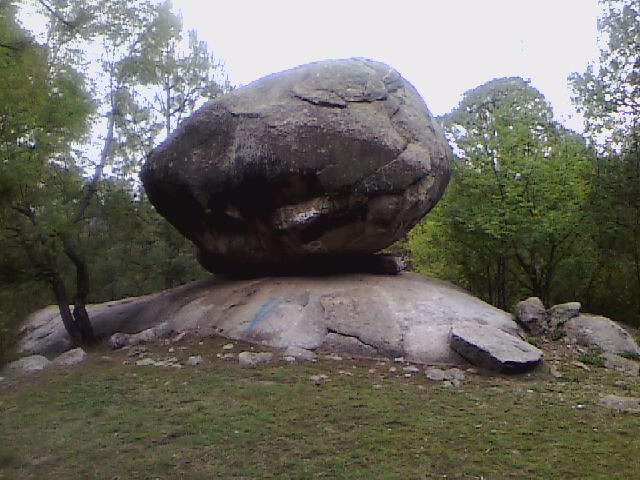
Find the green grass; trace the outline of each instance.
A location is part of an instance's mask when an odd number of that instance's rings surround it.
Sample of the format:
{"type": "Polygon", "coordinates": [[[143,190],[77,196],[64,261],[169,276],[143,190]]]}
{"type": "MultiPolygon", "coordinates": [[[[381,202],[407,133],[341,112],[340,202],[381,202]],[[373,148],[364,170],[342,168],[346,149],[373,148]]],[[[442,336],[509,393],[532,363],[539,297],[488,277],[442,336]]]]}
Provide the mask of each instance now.
{"type": "Polygon", "coordinates": [[[606,363],[606,359],[602,355],[600,352],[587,352],[580,355],[579,360],[583,363],[587,365],[596,366],[594,367],[604,368],[606,363]]]}
{"type": "Polygon", "coordinates": [[[636,352],[627,351],[620,354],[623,358],[625,358],[636,361],[640,361],[640,354],[639,354],[636,352]]]}
{"type": "MultiPolygon", "coordinates": [[[[216,358],[220,345],[215,343],[177,351],[182,359],[196,351],[207,357],[203,367],[179,369],[123,365],[127,354],[95,353],[89,363],[73,370],[55,370],[18,382],[0,384],[0,479],[412,479],[633,479],[640,470],[640,417],[616,414],[598,405],[599,395],[609,393],[640,396],[639,383],[627,380],[624,392],[614,384],[618,375],[599,369],[589,372],[569,366],[565,382],[548,377],[544,367],[534,374],[509,378],[471,375],[460,388],[447,388],[418,374],[406,379],[400,365],[352,360],[291,364],[277,363],[249,370],[216,358]],[[327,374],[330,380],[315,386],[309,379],[310,375],[327,374]]],[[[154,359],[167,352],[158,347],[153,354],[154,359]]]]}

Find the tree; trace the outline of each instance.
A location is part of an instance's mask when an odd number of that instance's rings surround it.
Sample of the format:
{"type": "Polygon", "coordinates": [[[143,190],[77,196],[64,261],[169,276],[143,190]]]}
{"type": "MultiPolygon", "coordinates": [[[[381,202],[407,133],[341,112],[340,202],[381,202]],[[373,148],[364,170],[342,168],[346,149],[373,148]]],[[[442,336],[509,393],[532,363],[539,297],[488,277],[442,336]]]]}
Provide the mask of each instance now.
{"type": "MultiPolygon", "coordinates": [[[[50,285],[57,295],[64,296],[64,283],[60,272],[58,251],[63,249],[64,239],[59,236],[71,205],[77,202],[81,194],[79,172],[71,159],[71,144],[81,138],[87,131],[86,122],[91,110],[91,103],[84,88],[84,79],[73,67],[50,70],[47,47],[38,45],[17,23],[15,6],[5,2],[0,5],[0,44],[10,46],[0,50],[0,211],[2,243],[12,243],[22,248],[40,277],[50,285]]],[[[74,339],[90,333],[75,330],[74,339]]]]}
{"type": "Polygon", "coordinates": [[[547,302],[554,298],[557,279],[570,256],[580,230],[581,212],[588,193],[591,166],[587,150],[579,137],[554,123],[551,107],[542,95],[520,78],[507,78],[492,81],[466,93],[459,106],[443,118],[444,127],[457,155],[452,181],[442,203],[411,239],[412,249],[425,260],[439,259],[434,264],[440,271],[436,273],[462,284],[500,308],[508,308],[522,295],[535,295],[547,302]]]}
{"type": "Polygon", "coordinates": [[[585,131],[590,140],[598,149],[600,155],[591,211],[594,227],[593,234],[598,252],[597,274],[594,278],[592,292],[594,307],[628,321],[640,317],[640,55],[640,4],[634,0],[601,0],[603,10],[598,22],[601,50],[598,63],[589,65],[584,73],[572,75],[569,80],[574,92],[574,103],[585,119],[585,131]]]}
{"type": "MultiPolygon", "coordinates": [[[[108,254],[109,244],[95,241],[95,232],[102,230],[104,236],[114,238],[107,222],[117,223],[120,219],[110,215],[107,206],[113,199],[127,196],[129,205],[117,211],[124,216],[133,212],[135,220],[160,223],[149,205],[135,203],[136,186],[104,181],[106,175],[135,169],[161,133],[154,115],[148,114],[149,106],[140,104],[138,92],[151,93],[157,88],[150,72],[166,66],[168,52],[177,52],[182,28],[180,18],[171,13],[171,3],[92,0],[77,2],[37,1],[50,20],[44,42],[40,45],[17,25],[13,6],[1,18],[7,25],[0,37],[1,58],[12,68],[2,70],[3,88],[8,89],[0,100],[6,136],[2,138],[6,160],[1,165],[0,187],[2,224],[1,244],[21,247],[33,270],[32,276],[46,281],[53,291],[65,326],[75,344],[91,344],[94,340],[94,333],[86,307],[90,293],[90,268],[102,264],[96,257],[108,254]],[[74,296],[69,295],[68,280],[74,278],[74,296]],[[87,133],[92,129],[103,133],[89,137],[87,133]],[[94,248],[98,243],[105,248],[101,251],[94,248]],[[31,57],[20,60],[27,52],[31,57]]],[[[163,70],[164,79],[179,78],[164,86],[164,92],[170,87],[172,93],[161,98],[171,100],[161,125],[171,127],[180,116],[190,112],[203,96],[214,91],[210,72],[215,66],[205,45],[192,35],[191,50],[197,52],[196,60],[184,54],[171,67],[177,71],[163,70]]],[[[188,268],[166,279],[171,286],[176,279],[191,276],[188,268]]],[[[158,248],[168,249],[167,242],[159,242],[158,248]]],[[[176,239],[174,233],[163,240],[176,239]]],[[[184,251],[184,240],[177,251],[184,251]]],[[[131,228],[136,233],[144,229],[131,228]]],[[[138,237],[127,240],[138,242],[138,237]]]]}

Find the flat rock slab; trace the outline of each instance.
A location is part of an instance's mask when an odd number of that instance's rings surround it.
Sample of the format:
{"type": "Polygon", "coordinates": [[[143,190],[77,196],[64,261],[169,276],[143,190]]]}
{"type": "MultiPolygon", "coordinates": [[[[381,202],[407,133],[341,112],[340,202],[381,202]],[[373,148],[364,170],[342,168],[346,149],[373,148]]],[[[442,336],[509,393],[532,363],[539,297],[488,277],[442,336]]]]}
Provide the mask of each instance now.
{"type": "Polygon", "coordinates": [[[640,348],[632,335],[610,319],[600,316],[583,314],[569,320],[563,325],[569,342],[610,353],[617,354],[631,353],[640,355],[640,348]]]}
{"type": "MultiPolygon", "coordinates": [[[[92,306],[90,310],[95,329],[104,340],[119,331],[138,332],[164,323],[175,334],[185,331],[194,336],[220,336],[279,349],[294,347],[317,351],[358,354],[391,358],[402,357],[411,362],[429,364],[467,364],[464,360],[449,347],[449,336],[452,326],[464,323],[493,326],[496,333],[505,332],[509,339],[522,333],[509,314],[476,298],[451,284],[415,274],[404,273],[396,276],[361,274],[321,277],[275,277],[233,281],[211,278],[146,297],[92,306]]],[[[41,324],[42,315],[35,314],[24,328],[19,347],[22,354],[41,353],[48,355],[70,343],[59,316],[41,324]]]]}
{"type": "Polygon", "coordinates": [[[519,338],[489,325],[465,323],[452,326],[450,341],[451,348],[474,365],[494,371],[508,373],[515,373],[530,370],[541,362],[543,355],[542,351],[519,338]]]}

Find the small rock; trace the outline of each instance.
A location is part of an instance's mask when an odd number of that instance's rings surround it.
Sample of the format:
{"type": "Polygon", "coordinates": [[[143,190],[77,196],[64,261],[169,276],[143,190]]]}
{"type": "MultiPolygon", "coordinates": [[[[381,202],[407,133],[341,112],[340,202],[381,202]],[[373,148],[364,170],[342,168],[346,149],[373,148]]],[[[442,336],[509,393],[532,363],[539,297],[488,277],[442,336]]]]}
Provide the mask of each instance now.
{"type": "Polygon", "coordinates": [[[614,395],[607,395],[600,400],[601,404],[606,407],[621,413],[640,413],[640,399],[632,397],[625,397],[614,395]]]}
{"type": "Polygon", "coordinates": [[[51,362],[45,357],[40,355],[32,355],[30,356],[24,357],[17,360],[8,364],[6,368],[8,371],[12,371],[18,373],[30,373],[44,370],[51,362]]]}
{"type": "Polygon", "coordinates": [[[190,356],[187,361],[187,364],[194,367],[199,365],[203,363],[203,358],[200,356],[190,356]]]}
{"type": "Polygon", "coordinates": [[[591,368],[582,362],[578,361],[572,361],[571,364],[586,371],[591,371],[591,368]]]}
{"type": "Polygon", "coordinates": [[[142,358],[144,359],[137,360],[135,364],[137,365],[135,366],[156,366],[157,364],[157,362],[150,358],[142,358]]]}
{"type": "Polygon", "coordinates": [[[403,363],[405,362],[405,358],[402,356],[400,356],[395,358],[392,360],[396,363],[403,363]]]}
{"type": "Polygon", "coordinates": [[[5,377],[1,376],[0,377],[0,383],[4,382],[5,381],[5,377]]]}
{"type": "Polygon", "coordinates": [[[315,355],[312,351],[298,347],[292,346],[287,348],[283,354],[286,357],[293,357],[295,361],[296,359],[308,361],[311,361],[315,359],[315,355]]]}
{"type": "Polygon", "coordinates": [[[225,361],[235,361],[236,357],[236,355],[232,353],[226,353],[222,355],[222,359],[225,361]]]}
{"type": "Polygon", "coordinates": [[[442,369],[437,368],[433,367],[429,367],[425,370],[425,374],[428,379],[434,381],[443,381],[447,379],[447,377],[442,369]]]}
{"type": "Polygon", "coordinates": [[[222,348],[223,351],[229,351],[234,349],[235,347],[236,346],[232,343],[228,343],[230,344],[225,344],[222,348]]]}
{"type": "Polygon", "coordinates": [[[567,321],[580,315],[581,306],[580,302],[570,302],[552,306],[549,310],[548,313],[551,329],[555,329],[567,322],[567,321]]]}
{"type": "Polygon", "coordinates": [[[324,374],[321,374],[317,375],[313,375],[308,378],[314,383],[314,384],[319,385],[324,381],[328,380],[328,376],[324,374]]]}
{"type": "Polygon", "coordinates": [[[558,379],[563,377],[562,373],[559,371],[555,365],[551,365],[549,368],[549,372],[554,378],[558,378],[558,379]]]}
{"type": "Polygon", "coordinates": [[[413,365],[409,365],[411,366],[402,367],[405,372],[412,373],[416,373],[420,372],[420,369],[417,367],[413,365]]]}
{"type": "Polygon", "coordinates": [[[173,336],[172,343],[178,343],[182,341],[187,337],[188,333],[187,331],[183,331],[174,337],[173,336]]]}
{"type": "Polygon", "coordinates": [[[615,370],[622,374],[626,376],[631,376],[636,377],[640,375],[640,364],[636,362],[612,353],[603,353],[602,355],[605,359],[605,367],[609,369],[615,370]]]}
{"type": "Polygon", "coordinates": [[[76,348],[64,353],[59,356],[53,360],[52,364],[59,366],[73,366],[78,364],[86,360],[88,356],[86,352],[81,348],[76,348]]]}
{"type": "Polygon", "coordinates": [[[175,353],[175,349],[172,347],[168,349],[168,353],[172,354],[175,353]]]}
{"type": "Polygon", "coordinates": [[[438,368],[434,367],[430,367],[425,370],[425,374],[427,378],[433,381],[438,381],[449,382],[451,385],[448,386],[458,386],[466,379],[465,375],[463,371],[457,368],[452,368],[445,370],[438,368]]]}
{"type": "Polygon", "coordinates": [[[108,343],[109,347],[113,350],[117,350],[128,346],[128,335],[123,333],[115,333],[109,338],[108,343]]]}
{"type": "Polygon", "coordinates": [[[325,357],[327,360],[338,361],[342,361],[343,359],[341,356],[337,355],[333,354],[335,355],[328,355],[325,357]]]}
{"type": "Polygon", "coordinates": [[[273,354],[269,352],[260,353],[248,352],[244,351],[239,354],[238,357],[239,364],[242,366],[254,367],[260,364],[265,364],[271,362],[273,358],[273,354]]]}

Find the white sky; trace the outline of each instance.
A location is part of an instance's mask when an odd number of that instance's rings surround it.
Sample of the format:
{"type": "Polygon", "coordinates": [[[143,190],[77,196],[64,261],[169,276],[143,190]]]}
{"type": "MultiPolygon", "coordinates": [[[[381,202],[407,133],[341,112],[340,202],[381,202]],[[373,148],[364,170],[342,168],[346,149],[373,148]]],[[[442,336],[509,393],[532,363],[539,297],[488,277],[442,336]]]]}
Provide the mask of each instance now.
{"type": "Polygon", "coordinates": [[[329,58],[365,57],[384,62],[395,68],[417,88],[435,115],[445,114],[456,106],[464,92],[495,78],[513,75],[528,78],[550,101],[559,120],[575,130],[581,130],[581,122],[571,105],[567,77],[572,72],[582,72],[589,61],[596,60],[598,53],[596,36],[597,0],[387,0],[229,0],[210,2],[199,0],[173,0],[175,8],[183,13],[185,29],[195,28],[214,54],[225,63],[231,83],[246,84],[265,75],[301,64],[329,58]]]}

